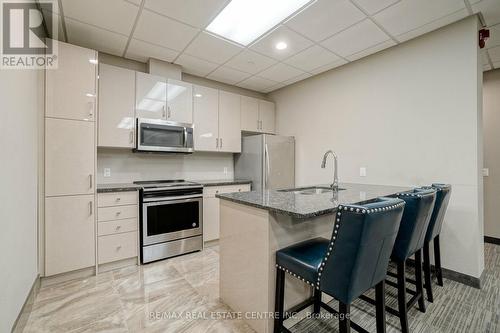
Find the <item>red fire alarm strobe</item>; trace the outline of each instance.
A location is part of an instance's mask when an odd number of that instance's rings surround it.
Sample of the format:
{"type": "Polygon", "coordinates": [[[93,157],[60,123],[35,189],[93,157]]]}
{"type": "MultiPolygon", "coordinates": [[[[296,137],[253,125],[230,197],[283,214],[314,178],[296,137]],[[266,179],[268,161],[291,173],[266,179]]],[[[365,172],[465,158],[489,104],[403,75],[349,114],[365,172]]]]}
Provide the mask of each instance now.
{"type": "Polygon", "coordinates": [[[489,29],[484,29],[479,30],[479,45],[481,49],[485,47],[486,40],[490,37],[490,33],[489,29]]]}

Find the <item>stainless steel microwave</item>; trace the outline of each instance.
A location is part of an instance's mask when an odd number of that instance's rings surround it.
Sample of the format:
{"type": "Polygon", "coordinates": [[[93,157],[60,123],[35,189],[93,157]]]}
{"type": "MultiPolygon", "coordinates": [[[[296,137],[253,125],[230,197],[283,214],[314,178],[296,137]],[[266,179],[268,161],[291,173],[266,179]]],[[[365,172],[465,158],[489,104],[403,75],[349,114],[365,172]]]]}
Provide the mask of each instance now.
{"type": "Polygon", "coordinates": [[[189,124],[180,123],[169,121],[155,119],[137,118],[137,130],[136,151],[143,152],[160,152],[183,153],[193,153],[193,126],[189,124]]]}

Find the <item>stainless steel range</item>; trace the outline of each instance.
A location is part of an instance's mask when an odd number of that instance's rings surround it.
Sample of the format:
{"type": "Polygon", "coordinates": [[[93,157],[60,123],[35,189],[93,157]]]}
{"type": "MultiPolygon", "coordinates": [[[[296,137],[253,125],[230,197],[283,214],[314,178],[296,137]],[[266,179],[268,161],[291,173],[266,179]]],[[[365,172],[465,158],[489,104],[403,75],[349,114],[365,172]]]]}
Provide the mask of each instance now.
{"type": "Polygon", "coordinates": [[[140,198],[141,224],[141,262],[146,263],[187,253],[202,250],[203,246],[203,238],[202,234],[203,228],[203,185],[181,180],[159,180],[157,181],[139,181],[134,183],[142,186],[140,198]]]}

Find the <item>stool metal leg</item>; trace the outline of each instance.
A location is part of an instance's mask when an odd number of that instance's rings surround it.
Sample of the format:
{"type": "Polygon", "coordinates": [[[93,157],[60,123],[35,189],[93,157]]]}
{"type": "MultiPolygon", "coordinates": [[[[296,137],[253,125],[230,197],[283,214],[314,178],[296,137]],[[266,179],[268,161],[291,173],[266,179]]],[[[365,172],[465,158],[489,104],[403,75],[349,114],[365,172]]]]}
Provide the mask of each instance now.
{"type": "Polygon", "coordinates": [[[425,301],[423,292],[422,275],[422,255],[421,249],[420,249],[416,251],[415,256],[415,275],[416,287],[417,295],[420,295],[418,300],[419,310],[424,313],[425,313],[426,310],[425,305],[425,301]]]}
{"type": "Polygon", "coordinates": [[[439,286],[443,286],[443,282],[442,271],[441,263],[440,248],[439,235],[434,238],[434,247],[435,267],[438,284],[439,286]]]}
{"type": "Polygon", "coordinates": [[[276,281],[275,298],[275,314],[276,316],[274,320],[274,333],[279,333],[282,329],[284,318],[284,299],[285,277],[285,273],[282,269],[277,269],[276,281]]]}
{"type": "Polygon", "coordinates": [[[376,311],[376,323],[377,333],[386,333],[386,327],[385,292],[385,282],[384,280],[376,285],[375,289],[376,311]]]}
{"type": "Polygon", "coordinates": [[[433,301],[432,285],[431,272],[430,259],[429,246],[430,246],[429,242],[425,242],[423,249],[423,266],[425,285],[426,292],[428,301],[432,303],[433,301]]]}
{"type": "Polygon", "coordinates": [[[399,315],[401,326],[402,333],[409,333],[408,324],[407,312],[406,293],[406,283],[405,270],[406,268],[405,261],[397,263],[397,273],[398,295],[398,301],[399,315]]]}
{"type": "Polygon", "coordinates": [[[339,302],[339,329],[340,333],[350,333],[350,305],[339,302]]]}
{"type": "Polygon", "coordinates": [[[313,312],[314,314],[318,314],[320,313],[321,303],[321,298],[322,294],[321,291],[313,287],[314,289],[314,303],[313,312]]]}

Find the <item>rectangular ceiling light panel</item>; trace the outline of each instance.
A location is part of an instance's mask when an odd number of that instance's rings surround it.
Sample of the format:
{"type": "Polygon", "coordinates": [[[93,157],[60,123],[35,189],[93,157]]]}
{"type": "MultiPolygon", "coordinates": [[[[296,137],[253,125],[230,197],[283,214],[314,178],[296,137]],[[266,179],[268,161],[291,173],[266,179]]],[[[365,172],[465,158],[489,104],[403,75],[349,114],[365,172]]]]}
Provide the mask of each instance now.
{"type": "Polygon", "coordinates": [[[218,15],[209,25],[206,29],[208,31],[240,44],[246,46],[307,4],[316,0],[232,0],[218,15]]]}

